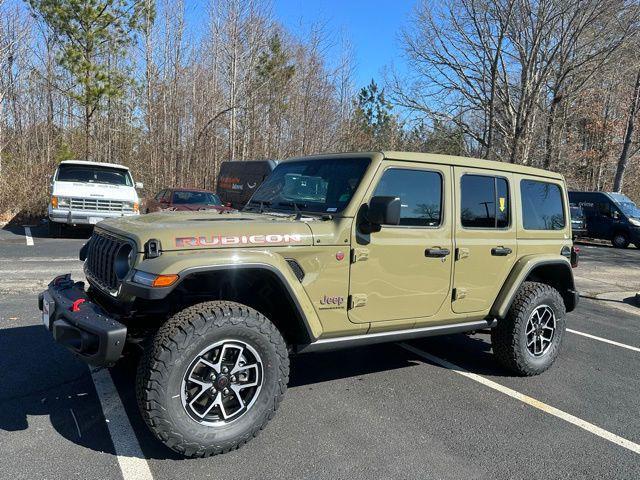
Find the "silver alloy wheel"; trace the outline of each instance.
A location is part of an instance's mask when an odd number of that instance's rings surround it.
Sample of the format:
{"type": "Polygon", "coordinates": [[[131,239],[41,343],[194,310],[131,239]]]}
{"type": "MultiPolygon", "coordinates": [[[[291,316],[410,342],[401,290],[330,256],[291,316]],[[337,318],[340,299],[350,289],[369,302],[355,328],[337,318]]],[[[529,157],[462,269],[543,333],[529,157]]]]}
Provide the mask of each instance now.
{"type": "Polygon", "coordinates": [[[525,330],[527,342],[527,348],[530,354],[535,357],[539,357],[545,354],[548,350],[553,341],[556,329],[556,318],[553,309],[547,305],[541,305],[534,309],[529,318],[525,330]]]}
{"type": "Polygon", "coordinates": [[[228,339],[212,344],[200,352],[186,369],[181,386],[181,401],[186,412],[194,421],[207,426],[217,426],[226,425],[240,418],[252,407],[260,392],[263,379],[263,365],[260,356],[255,349],[243,341],[228,339]]]}

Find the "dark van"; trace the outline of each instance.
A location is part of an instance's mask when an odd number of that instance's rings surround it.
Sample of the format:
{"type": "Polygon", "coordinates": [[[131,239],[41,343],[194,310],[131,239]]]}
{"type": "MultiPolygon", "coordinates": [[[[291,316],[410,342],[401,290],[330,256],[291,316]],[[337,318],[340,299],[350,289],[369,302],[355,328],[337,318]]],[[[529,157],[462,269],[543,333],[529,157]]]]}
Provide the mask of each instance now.
{"type": "Polygon", "coordinates": [[[640,248],[640,210],[631,199],[620,193],[604,192],[569,192],[569,199],[571,204],[581,207],[586,218],[586,225],[587,231],[585,236],[597,239],[610,240],[616,248],[625,248],[631,243],[640,248]]]}
{"type": "Polygon", "coordinates": [[[237,209],[241,209],[249,200],[257,188],[272,172],[278,162],[274,160],[263,160],[259,161],[226,161],[221,164],[220,170],[217,181],[217,193],[223,203],[237,209]]]}

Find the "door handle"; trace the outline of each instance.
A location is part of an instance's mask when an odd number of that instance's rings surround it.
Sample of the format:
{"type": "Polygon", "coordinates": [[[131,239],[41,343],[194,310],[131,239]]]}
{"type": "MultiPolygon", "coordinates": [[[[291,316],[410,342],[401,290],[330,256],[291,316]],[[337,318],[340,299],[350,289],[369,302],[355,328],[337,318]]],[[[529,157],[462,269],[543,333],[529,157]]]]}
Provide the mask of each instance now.
{"type": "Polygon", "coordinates": [[[512,253],[512,249],[507,247],[495,247],[491,249],[491,254],[494,256],[506,256],[512,253]]]}
{"type": "Polygon", "coordinates": [[[425,250],[425,255],[426,257],[435,258],[443,258],[449,255],[450,254],[450,250],[445,248],[430,248],[425,250]]]}

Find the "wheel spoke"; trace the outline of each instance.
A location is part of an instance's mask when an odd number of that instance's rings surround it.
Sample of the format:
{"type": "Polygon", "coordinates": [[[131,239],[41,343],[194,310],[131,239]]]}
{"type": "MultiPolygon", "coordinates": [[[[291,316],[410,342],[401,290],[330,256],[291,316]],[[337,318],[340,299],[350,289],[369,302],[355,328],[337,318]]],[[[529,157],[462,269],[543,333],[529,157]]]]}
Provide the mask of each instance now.
{"type": "Polygon", "coordinates": [[[239,372],[243,372],[250,369],[255,371],[254,380],[251,382],[239,382],[238,384],[240,387],[242,389],[255,386],[257,385],[259,381],[259,377],[258,372],[259,374],[258,366],[257,364],[253,364],[242,368],[243,369],[239,372]]]}
{"type": "MultiPolygon", "coordinates": [[[[208,389],[204,388],[202,388],[189,403],[189,405],[197,414],[197,410],[194,407],[194,403],[196,403],[204,393],[208,391],[208,389]]],[[[203,415],[202,416],[206,415],[206,413],[203,415]]]]}
{"type": "Polygon", "coordinates": [[[531,334],[535,329],[533,322],[529,322],[527,328],[528,328],[525,333],[527,336],[531,334]],[[529,327],[530,325],[530,329],[529,327]]]}
{"type": "Polygon", "coordinates": [[[215,365],[204,358],[200,357],[198,360],[198,362],[202,363],[208,367],[212,369],[214,369],[215,373],[218,373],[219,370],[218,369],[217,370],[215,365]]]}
{"type": "Polygon", "coordinates": [[[228,344],[223,344],[220,350],[218,360],[213,366],[213,367],[218,373],[220,372],[222,368],[222,364],[224,360],[226,353],[229,348],[232,348],[232,346],[228,344]]]}
{"type": "Polygon", "coordinates": [[[240,385],[231,385],[231,390],[234,394],[239,404],[241,409],[245,409],[246,405],[240,393],[240,391],[243,387],[240,385]]]}
{"type": "Polygon", "coordinates": [[[221,396],[222,395],[218,392],[216,395],[216,399],[209,405],[203,413],[198,413],[195,409],[194,411],[202,418],[206,417],[210,412],[217,404],[218,403],[216,403],[221,396]]]}
{"type": "Polygon", "coordinates": [[[222,399],[222,395],[218,393],[218,396],[215,401],[213,405],[218,406],[222,417],[225,421],[226,420],[233,415],[229,413],[228,413],[222,399]]]}
{"type": "Polygon", "coordinates": [[[239,371],[240,365],[242,361],[244,350],[244,348],[240,346],[236,347],[239,351],[236,357],[236,359],[233,367],[231,370],[231,374],[233,374],[238,371],[239,371]]]}
{"type": "Polygon", "coordinates": [[[188,380],[189,381],[198,385],[199,385],[204,388],[210,388],[213,384],[210,382],[206,382],[202,380],[193,377],[193,370],[192,373],[189,375],[188,380]]]}

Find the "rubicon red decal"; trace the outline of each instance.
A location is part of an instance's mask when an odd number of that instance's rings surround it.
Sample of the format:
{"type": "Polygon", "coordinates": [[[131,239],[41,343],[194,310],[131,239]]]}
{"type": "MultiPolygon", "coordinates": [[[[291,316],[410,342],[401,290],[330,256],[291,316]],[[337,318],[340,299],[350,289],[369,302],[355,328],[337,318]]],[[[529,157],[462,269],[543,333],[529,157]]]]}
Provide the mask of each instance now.
{"type": "Polygon", "coordinates": [[[176,247],[195,247],[199,246],[203,247],[218,246],[249,245],[278,244],[285,244],[298,243],[302,241],[302,236],[299,234],[268,234],[266,235],[253,235],[231,236],[216,235],[191,237],[178,237],[175,239],[176,247]]]}

